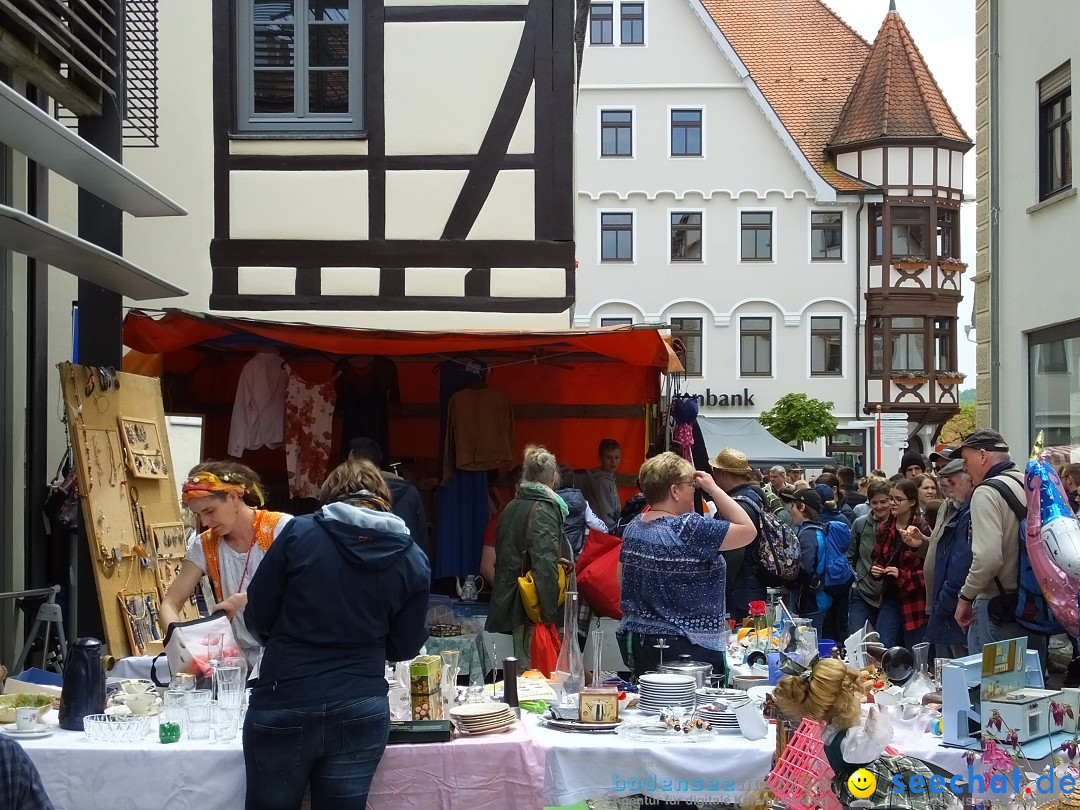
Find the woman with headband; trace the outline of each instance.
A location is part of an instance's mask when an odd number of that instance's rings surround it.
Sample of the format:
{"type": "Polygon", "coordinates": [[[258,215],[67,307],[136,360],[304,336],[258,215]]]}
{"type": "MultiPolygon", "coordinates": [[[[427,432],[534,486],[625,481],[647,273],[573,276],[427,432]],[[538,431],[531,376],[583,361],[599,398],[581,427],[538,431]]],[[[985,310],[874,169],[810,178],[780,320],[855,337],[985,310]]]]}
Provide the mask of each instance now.
{"type": "Polygon", "coordinates": [[[208,576],[217,602],[216,610],[225,612],[231,620],[236,639],[248,657],[260,646],[245,626],[242,616],[247,602],[246,589],[265,554],[292,516],[262,509],[265,499],[258,475],[246,465],[229,461],[207,461],[193,468],[182,486],[183,505],[197,516],[204,530],[187,551],[182,567],[163,599],[160,612],[164,630],[179,620],[182,607],[190,598],[202,576],[208,576]]]}

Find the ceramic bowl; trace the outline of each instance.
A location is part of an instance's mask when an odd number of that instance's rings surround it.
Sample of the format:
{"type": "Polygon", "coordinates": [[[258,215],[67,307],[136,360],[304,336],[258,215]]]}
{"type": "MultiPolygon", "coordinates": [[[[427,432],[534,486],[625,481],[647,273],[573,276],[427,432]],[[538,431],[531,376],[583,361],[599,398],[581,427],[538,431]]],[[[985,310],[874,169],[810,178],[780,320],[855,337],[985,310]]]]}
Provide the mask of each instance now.
{"type": "Polygon", "coordinates": [[[0,723],[12,723],[16,721],[16,709],[22,707],[32,707],[37,709],[39,720],[53,707],[53,699],[50,695],[30,693],[14,694],[0,695],[0,723]]]}

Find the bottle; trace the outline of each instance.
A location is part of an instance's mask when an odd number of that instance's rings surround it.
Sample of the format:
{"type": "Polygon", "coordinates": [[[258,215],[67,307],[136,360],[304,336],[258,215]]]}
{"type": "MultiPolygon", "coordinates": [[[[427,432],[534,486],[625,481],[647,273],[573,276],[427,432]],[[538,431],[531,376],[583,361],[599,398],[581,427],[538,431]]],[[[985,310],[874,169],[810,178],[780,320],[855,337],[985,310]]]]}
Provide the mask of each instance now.
{"type": "Polygon", "coordinates": [[[905,700],[916,702],[920,701],[925,694],[935,691],[936,687],[929,673],[928,665],[930,643],[923,642],[912,647],[912,651],[915,661],[916,676],[905,685],[903,693],[905,700]]]}
{"type": "Polygon", "coordinates": [[[96,638],[84,637],[77,640],[72,646],[65,669],[59,712],[59,725],[65,730],[84,731],[83,718],[88,715],[104,713],[106,702],[105,674],[102,662],[102,642],[96,638]]]}
{"type": "Polygon", "coordinates": [[[583,656],[578,642],[578,622],[579,594],[575,591],[568,591],[565,598],[564,609],[563,639],[554,674],[555,678],[562,685],[564,705],[574,705],[577,699],[569,700],[571,695],[576,696],[580,694],[585,685],[583,656]]]}

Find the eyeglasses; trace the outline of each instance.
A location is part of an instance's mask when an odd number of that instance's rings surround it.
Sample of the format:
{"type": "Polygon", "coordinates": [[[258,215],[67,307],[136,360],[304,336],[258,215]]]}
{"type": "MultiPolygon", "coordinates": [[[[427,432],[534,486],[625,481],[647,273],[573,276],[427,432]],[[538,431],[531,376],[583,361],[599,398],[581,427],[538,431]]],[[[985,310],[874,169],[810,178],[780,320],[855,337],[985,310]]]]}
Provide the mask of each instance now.
{"type": "Polygon", "coordinates": [[[889,501],[893,503],[901,503],[909,501],[910,499],[903,497],[898,498],[896,497],[890,496],[889,501]]]}
{"type": "Polygon", "coordinates": [[[695,488],[697,487],[695,479],[689,479],[687,480],[683,480],[676,482],[675,486],[683,485],[688,484],[695,488]]]}

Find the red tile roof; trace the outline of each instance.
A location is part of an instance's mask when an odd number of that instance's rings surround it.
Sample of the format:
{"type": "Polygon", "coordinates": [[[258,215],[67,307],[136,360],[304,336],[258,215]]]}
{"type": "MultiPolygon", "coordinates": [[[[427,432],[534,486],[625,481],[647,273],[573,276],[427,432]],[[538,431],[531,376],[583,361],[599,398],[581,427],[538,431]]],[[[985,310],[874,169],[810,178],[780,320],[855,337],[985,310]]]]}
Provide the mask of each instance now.
{"type": "Polygon", "coordinates": [[[899,14],[894,10],[889,10],[829,142],[830,147],[846,146],[883,138],[901,138],[916,137],[943,138],[971,145],[971,141],[950,107],[899,14]]]}

